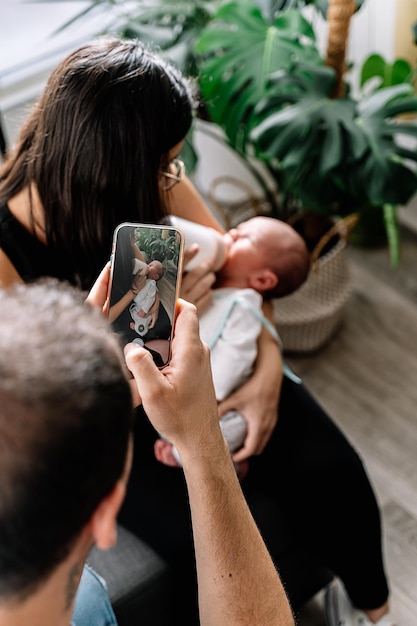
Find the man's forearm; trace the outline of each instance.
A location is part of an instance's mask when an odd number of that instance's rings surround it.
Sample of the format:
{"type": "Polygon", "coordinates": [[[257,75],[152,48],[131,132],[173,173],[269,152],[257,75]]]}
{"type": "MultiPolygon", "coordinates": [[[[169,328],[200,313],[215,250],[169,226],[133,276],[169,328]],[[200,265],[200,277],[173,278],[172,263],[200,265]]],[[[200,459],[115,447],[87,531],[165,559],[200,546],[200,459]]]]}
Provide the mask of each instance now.
{"type": "Polygon", "coordinates": [[[195,460],[188,463],[191,471],[187,472],[187,458],[183,458],[184,468],[189,494],[193,525],[198,577],[200,617],[202,626],[232,626],[236,625],[292,626],[294,622],[291,610],[281,582],[243,496],[229,453],[224,446],[216,458],[201,459],[198,465],[195,460]]]}

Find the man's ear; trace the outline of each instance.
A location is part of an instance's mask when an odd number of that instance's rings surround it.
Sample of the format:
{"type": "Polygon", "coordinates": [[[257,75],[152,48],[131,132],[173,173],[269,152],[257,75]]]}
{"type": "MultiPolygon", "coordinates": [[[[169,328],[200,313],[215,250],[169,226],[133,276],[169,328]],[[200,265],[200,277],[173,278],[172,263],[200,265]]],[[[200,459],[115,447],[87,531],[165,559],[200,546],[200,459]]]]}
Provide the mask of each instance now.
{"type": "Polygon", "coordinates": [[[106,550],[114,546],[117,541],[117,527],[116,522],[118,513],[124,499],[126,491],[126,486],[124,480],[118,480],[113,489],[101,502],[93,514],[89,523],[91,534],[96,546],[102,550],[106,550]]]}
{"type": "Polygon", "coordinates": [[[278,284],[279,280],[275,273],[269,269],[265,268],[266,269],[255,270],[249,274],[248,279],[248,286],[252,288],[260,293],[264,293],[272,289],[278,284]]]}

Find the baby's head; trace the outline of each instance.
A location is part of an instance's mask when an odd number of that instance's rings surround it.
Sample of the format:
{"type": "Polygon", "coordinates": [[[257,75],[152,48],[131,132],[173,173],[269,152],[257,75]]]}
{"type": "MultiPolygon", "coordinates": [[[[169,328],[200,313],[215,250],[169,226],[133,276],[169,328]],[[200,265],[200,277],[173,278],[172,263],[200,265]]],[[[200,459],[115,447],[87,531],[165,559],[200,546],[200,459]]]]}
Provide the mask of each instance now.
{"type": "Polygon", "coordinates": [[[229,248],[227,260],[219,275],[219,286],[231,286],[241,287],[246,285],[255,289],[268,299],[281,297],[289,294],[296,290],[306,279],[310,269],[310,255],[304,241],[294,228],[285,222],[271,217],[258,216],[245,221],[240,224],[225,235],[229,248]]]}
{"type": "Polygon", "coordinates": [[[152,260],[148,265],[147,278],[157,281],[161,279],[164,273],[164,268],[161,262],[156,260],[152,260]]]}

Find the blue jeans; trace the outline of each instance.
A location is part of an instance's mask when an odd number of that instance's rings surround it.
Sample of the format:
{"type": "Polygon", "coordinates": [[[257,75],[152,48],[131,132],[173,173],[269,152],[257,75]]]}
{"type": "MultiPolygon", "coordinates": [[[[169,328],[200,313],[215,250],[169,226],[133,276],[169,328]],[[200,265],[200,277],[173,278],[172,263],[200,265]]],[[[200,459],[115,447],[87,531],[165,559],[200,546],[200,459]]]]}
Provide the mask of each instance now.
{"type": "Polygon", "coordinates": [[[72,617],[72,626],[117,626],[117,621],[110,602],[105,582],[98,574],[87,565],[85,565],[76,596],[74,609],[72,617]]]}

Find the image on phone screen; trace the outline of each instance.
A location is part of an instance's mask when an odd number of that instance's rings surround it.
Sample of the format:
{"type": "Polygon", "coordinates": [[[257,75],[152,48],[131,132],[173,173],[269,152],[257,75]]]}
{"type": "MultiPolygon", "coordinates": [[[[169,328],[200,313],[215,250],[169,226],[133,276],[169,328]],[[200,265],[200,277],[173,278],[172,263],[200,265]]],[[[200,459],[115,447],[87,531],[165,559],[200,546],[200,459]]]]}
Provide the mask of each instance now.
{"type": "Polygon", "coordinates": [[[137,343],[150,351],[158,367],[163,367],[169,363],[173,326],[175,318],[176,304],[179,292],[182,262],[183,239],[179,230],[169,225],[149,225],[126,223],[117,226],[113,239],[110,290],[109,320],[114,330],[121,335],[123,344],[131,342],[137,343]]]}

